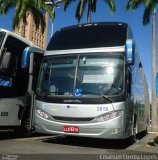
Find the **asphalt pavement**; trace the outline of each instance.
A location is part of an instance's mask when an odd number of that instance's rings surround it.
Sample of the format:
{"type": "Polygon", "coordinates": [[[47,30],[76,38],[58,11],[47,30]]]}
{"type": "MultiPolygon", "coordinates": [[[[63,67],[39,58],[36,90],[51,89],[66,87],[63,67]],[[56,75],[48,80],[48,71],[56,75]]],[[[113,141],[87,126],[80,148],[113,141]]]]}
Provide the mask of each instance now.
{"type": "Polygon", "coordinates": [[[120,140],[111,140],[95,139],[75,137],[68,137],[56,135],[44,135],[36,134],[32,136],[28,137],[18,137],[14,134],[9,132],[5,133],[6,132],[0,134],[0,160],[48,160],[88,160],[119,159],[126,159],[130,160],[135,159],[145,160],[158,159],[158,133],[154,132],[149,132],[145,137],[139,137],[138,142],[134,143],[135,144],[130,145],[124,141],[120,140]]]}
{"type": "Polygon", "coordinates": [[[144,152],[152,153],[154,154],[158,154],[158,132],[148,132],[148,134],[137,142],[127,148],[129,150],[138,150],[144,152]]]}

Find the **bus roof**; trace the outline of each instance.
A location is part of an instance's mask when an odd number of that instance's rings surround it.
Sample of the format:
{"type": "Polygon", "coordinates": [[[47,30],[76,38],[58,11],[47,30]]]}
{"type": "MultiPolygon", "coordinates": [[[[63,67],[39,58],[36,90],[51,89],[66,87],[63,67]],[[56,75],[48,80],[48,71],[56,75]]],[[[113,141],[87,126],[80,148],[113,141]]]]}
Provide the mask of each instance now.
{"type": "Polygon", "coordinates": [[[60,29],[54,34],[49,43],[47,49],[48,51],[55,50],[78,49],[89,48],[107,47],[124,46],[126,41],[128,32],[127,33],[128,28],[128,24],[120,22],[98,22],[100,23],[81,24],[67,27],[60,29]]]}
{"type": "Polygon", "coordinates": [[[24,42],[30,46],[33,47],[39,47],[37,46],[32,42],[17,34],[8,30],[0,28],[0,32],[4,32],[8,35],[13,35],[11,36],[15,37],[20,40],[24,42]]]}
{"type": "Polygon", "coordinates": [[[93,23],[87,23],[75,25],[64,27],[58,30],[58,31],[62,30],[66,30],[80,27],[97,26],[97,27],[100,26],[109,26],[107,25],[112,26],[116,26],[120,25],[126,27],[128,27],[128,24],[123,22],[95,22],[93,23]]]}

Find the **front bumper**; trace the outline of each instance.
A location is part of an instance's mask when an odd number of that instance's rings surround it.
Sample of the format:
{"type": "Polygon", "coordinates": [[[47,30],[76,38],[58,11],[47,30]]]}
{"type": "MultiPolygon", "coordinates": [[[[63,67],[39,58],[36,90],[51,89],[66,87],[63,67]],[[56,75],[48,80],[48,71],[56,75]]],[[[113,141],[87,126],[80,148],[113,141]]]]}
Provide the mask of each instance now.
{"type": "Polygon", "coordinates": [[[41,117],[35,114],[34,120],[35,129],[37,132],[51,134],[58,134],[75,136],[90,137],[94,138],[113,139],[123,139],[127,138],[125,133],[124,124],[124,115],[122,115],[116,118],[103,122],[92,123],[88,122],[82,123],[73,123],[65,122],[51,121],[44,119],[41,117]],[[64,126],[78,126],[79,128],[79,133],[70,133],[64,132],[64,126]]]}

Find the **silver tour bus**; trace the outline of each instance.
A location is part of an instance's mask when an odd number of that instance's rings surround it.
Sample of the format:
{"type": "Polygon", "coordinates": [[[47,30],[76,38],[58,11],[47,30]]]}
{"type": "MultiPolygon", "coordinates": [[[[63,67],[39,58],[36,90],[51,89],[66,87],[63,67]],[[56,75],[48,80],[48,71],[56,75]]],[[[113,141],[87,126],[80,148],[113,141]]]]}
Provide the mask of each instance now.
{"type": "Polygon", "coordinates": [[[146,131],[147,125],[143,123],[145,107],[144,100],[144,90],[141,75],[139,70],[140,64],[140,59],[135,47],[135,43],[129,25],[125,23],[116,22],[114,23],[97,23],[77,25],[63,28],[57,31],[51,39],[45,52],[43,60],[41,65],[37,87],[34,114],[34,125],[37,132],[53,134],[59,134],[73,136],[78,136],[111,139],[125,139],[129,137],[135,138],[137,133],[144,131],[146,131]]]}
{"type": "Polygon", "coordinates": [[[4,29],[0,29],[0,129],[3,130],[9,129],[13,129],[19,133],[26,133],[29,129],[31,121],[30,117],[31,113],[30,110],[33,103],[33,99],[32,99],[36,86],[37,76],[40,65],[41,60],[43,56],[44,51],[31,42],[20,36],[14,33],[4,29]]]}

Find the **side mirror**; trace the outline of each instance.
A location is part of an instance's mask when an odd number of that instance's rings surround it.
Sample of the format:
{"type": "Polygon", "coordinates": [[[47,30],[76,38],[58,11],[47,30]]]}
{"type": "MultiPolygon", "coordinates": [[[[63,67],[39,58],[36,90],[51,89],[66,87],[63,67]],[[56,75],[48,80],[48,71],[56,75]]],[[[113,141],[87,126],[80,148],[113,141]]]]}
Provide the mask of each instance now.
{"type": "Polygon", "coordinates": [[[134,41],[132,39],[128,39],[126,42],[125,46],[126,58],[126,62],[127,64],[132,65],[134,64],[134,60],[135,56],[134,58],[135,52],[135,48],[134,41]]]}
{"type": "Polygon", "coordinates": [[[32,53],[30,49],[30,47],[26,47],[23,51],[22,56],[21,67],[24,68],[28,68],[29,64],[29,58],[31,53],[32,53]]]}
{"type": "Polygon", "coordinates": [[[3,53],[0,65],[0,70],[3,71],[8,70],[10,66],[12,54],[11,52],[4,52],[4,55],[3,53]]]}
{"type": "Polygon", "coordinates": [[[156,79],[156,95],[158,98],[158,74],[157,72],[156,79]]]}
{"type": "Polygon", "coordinates": [[[45,51],[41,49],[36,47],[27,47],[23,50],[21,64],[21,68],[28,68],[29,66],[29,58],[32,53],[37,52],[43,54],[44,52],[45,51]]]}

